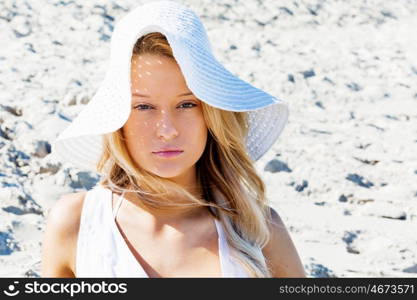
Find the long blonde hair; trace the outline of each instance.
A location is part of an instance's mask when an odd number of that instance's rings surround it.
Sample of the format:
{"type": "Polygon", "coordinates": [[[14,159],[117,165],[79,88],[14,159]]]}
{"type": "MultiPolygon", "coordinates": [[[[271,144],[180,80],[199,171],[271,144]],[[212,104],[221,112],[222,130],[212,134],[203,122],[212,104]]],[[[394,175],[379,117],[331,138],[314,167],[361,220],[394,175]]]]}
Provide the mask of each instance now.
{"type": "MultiPolygon", "coordinates": [[[[198,198],[170,180],[156,176],[134,163],[127,150],[122,129],[103,135],[103,152],[96,169],[103,175],[99,183],[117,191],[133,191],[143,199],[142,205],[153,208],[166,207],[173,209],[186,205],[197,206],[208,206],[213,216],[222,222],[226,238],[230,249],[230,253],[248,272],[253,277],[271,277],[271,273],[262,250],[269,240],[270,236],[268,223],[271,218],[271,213],[265,198],[265,186],[254,166],[254,162],[246,152],[245,139],[248,132],[247,113],[222,110],[209,105],[201,101],[203,114],[208,130],[208,136],[205,150],[196,164],[198,182],[202,190],[202,199],[198,198]],[[164,201],[156,202],[157,198],[177,194],[187,201],[181,203],[164,201]],[[132,186],[133,190],[125,189],[132,186]],[[154,199],[145,195],[151,195],[154,199]]],[[[153,32],[143,36],[137,40],[133,50],[133,55],[146,54],[162,55],[175,60],[170,46],[165,36],[158,32],[153,32]]],[[[169,197],[174,200],[180,197],[169,197]]]]}

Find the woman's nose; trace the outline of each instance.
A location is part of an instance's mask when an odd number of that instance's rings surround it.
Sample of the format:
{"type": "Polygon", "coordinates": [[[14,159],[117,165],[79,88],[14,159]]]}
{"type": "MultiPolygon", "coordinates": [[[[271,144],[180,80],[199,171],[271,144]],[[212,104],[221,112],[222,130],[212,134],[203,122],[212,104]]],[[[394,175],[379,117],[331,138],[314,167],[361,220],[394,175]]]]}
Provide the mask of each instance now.
{"type": "Polygon", "coordinates": [[[162,110],[160,119],[158,121],[156,125],[157,129],[157,134],[159,138],[162,138],[166,140],[170,140],[178,135],[178,132],[171,117],[166,111],[162,110]]]}

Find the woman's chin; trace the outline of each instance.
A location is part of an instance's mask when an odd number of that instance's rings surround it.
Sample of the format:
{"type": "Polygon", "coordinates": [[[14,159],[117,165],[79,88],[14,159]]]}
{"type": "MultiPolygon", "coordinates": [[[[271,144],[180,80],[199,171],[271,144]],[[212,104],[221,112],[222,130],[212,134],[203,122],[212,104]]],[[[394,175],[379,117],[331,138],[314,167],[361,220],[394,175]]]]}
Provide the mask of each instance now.
{"type": "Polygon", "coordinates": [[[156,171],[151,171],[153,174],[159,177],[167,179],[172,179],[176,178],[180,176],[184,173],[185,170],[160,170],[160,169],[156,171]]]}

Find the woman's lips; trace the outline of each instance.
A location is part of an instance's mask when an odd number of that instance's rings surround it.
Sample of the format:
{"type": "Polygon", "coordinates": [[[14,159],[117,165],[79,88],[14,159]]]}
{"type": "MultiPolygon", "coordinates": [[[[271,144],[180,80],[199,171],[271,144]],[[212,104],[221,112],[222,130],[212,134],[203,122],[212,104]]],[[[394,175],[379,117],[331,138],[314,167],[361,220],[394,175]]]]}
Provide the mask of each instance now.
{"type": "Polygon", "coordinates": [[[173,157],[180,155],[183,151],[163,151],[159,152],[153,152],[153,154],[155,154],[159,156],[160,157],[168,158],[173,157]]]}

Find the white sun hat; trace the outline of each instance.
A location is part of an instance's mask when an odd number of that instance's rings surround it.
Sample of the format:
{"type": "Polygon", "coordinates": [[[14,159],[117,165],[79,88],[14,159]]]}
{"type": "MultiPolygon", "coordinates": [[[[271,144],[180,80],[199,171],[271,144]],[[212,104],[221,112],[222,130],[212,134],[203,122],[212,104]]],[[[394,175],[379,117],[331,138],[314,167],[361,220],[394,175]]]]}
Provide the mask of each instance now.
{"type": "Polygon", "coordinates": [[[287,101],[273,96],[240,79],[225,68],[213,55],[206,31],[199,17],[189,8],[177,2],[164,0],[147,3],[135,8],[117,22],[111,38],[110,61],[103,81],[92,98],[70,125],[63,130],[52,144],[52,154],[80,169],[97,172],[96,166],[102,154],[102,135],[119,129],[126,123],[131,111],[131,83],[130,72],[132,51],[137,40],[146,33],[159,32],[166,36],[188,87],[198,99],[212,106],[229,111],[248,111],[249,131],[245,142],[248,155],[256,162],[275,143],[287,123],[289,113],[287,101]]]}

